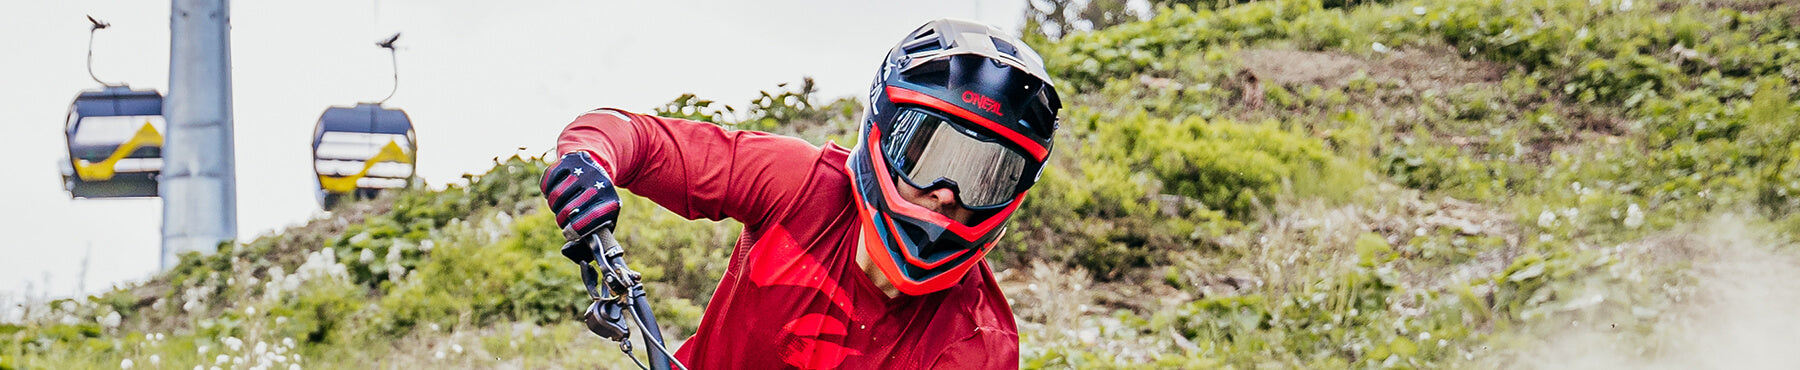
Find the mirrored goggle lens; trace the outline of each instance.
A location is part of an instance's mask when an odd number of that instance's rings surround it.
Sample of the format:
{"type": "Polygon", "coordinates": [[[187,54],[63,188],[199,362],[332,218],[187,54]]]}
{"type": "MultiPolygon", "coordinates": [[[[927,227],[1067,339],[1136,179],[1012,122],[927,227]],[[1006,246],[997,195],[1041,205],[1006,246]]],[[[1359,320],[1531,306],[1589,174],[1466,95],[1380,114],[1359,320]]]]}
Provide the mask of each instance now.
{"type": "Polygon", "coordinates": [[[969,208],[992,207],[1005,204],[1017,196],[1017,188],[1026,169],[1031,163],[1025,156],[995,141],[983,141],[979,134],[965,131],[938,114],[914,108],[904,108],[899,113],[894,131],[887,146],[892,163],[914,187],[927,188],[947,180],[954,189],[960,203],[969,208]]]}

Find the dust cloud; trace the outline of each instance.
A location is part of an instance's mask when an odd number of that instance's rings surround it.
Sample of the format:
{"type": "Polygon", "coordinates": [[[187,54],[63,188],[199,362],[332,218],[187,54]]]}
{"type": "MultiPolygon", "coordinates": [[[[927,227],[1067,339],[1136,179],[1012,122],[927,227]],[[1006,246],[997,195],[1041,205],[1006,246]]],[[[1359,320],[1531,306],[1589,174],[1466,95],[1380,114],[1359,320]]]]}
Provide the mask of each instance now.
{"type": "Polygon", "coordinates": [[[1653,237],[1641,243],[1645,252],[1655,255],[1662,263],[1691,264],[1684,283],[1652,287],[1674,298],[1663,313],[1632,312],[1649,321],[1648,330],[1629,330],[1623,325],[1586,324],[1547,339],[1549,343],[1536,353],[1518,358],[1520,367],[1550,369],[1784,369],[1800,367],[1800,294],[1800,259],[1794,244],[1784,240],[1767,226],[1753,226],[1757,221],[1739,216],[1724,216],[1673,236],[1653,237]]]}

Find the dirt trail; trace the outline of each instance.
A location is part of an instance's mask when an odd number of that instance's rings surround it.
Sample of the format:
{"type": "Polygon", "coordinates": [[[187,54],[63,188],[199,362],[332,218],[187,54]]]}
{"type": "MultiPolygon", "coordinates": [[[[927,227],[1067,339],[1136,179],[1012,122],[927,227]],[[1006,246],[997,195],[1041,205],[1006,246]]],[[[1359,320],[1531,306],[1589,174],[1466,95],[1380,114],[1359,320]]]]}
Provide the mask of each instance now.
{"type": "Polygon", "coordinates": [[[1746,225],[1746,219],[1725,217],[1703,225],[1693,233],[1667,240],[1648,242],[1654,253],[1673,253],[1662,257],[1689,258],[1693,264],[1691,290],[1675,295],[1685,297],[1655,323],[1648,351],[1621,343],[1637,333],[1608,332],[1597,328],[1577,329],[1551,340],[1537,356],[1525,356],[1528,367],[1551,369],[1761,369],[1792,368],[1800,364],[1800,351],[1793,346],[1800,341],[1800,263],[1795,245],[1777,239],[1771,230],[1746,225]]]}

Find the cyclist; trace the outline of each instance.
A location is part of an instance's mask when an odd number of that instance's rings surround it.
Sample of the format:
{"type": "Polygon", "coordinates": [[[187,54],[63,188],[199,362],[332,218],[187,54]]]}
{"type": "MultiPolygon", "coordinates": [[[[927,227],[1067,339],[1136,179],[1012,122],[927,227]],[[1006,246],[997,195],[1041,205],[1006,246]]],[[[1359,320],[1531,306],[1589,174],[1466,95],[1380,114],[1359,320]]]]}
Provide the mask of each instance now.
{"type": "Polygon", "coordinates": [[[857,146],[848,150],[831,143],[821,148],[793,138],[752,131],[727,131],[710,124],[601,108],[578,117],[560,134],[557,151],[563,157],[543,178],[543,190],[567,239],[575,240],[613,224],[620,208],[614,182],[684,217],[740,220],[745,228],[696,333],[675,355],[691,368],[1018,368],[1018,336],[1010,307],[983,258],[1005,231],[1005,225],[1041,172],[1049,154],[1061,104],[1038,55],[1018,39],[985,24],[944,18],[926,23],[889,51],[868,94],[857,146]]]}

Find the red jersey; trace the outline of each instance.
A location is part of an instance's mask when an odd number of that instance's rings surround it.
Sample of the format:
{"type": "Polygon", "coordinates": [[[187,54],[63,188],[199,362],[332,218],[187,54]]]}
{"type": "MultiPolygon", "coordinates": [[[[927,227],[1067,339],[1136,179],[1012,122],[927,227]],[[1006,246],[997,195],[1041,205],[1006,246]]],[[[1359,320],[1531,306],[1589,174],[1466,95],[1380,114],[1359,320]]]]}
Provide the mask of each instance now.
{"type": "Polygon", "coordinates": [[[678,350],[675,357],[692,369],[749,368],[868,368],[891,369],[936,368],[1018,368],[1018,335],[1010,308],[984,260],[950,288],[927,295],[886,297],[856,263],[860,222],[846,165],[848,150],[831,143],[822,149],[799,139],[753,131],[726,131],[712,124],[603,109],[580,116],[564,130],[558,141],[558,154],[589,150],[617,184],[686,218],[737,219],[745,227],[695,335],[678,350]]]}

